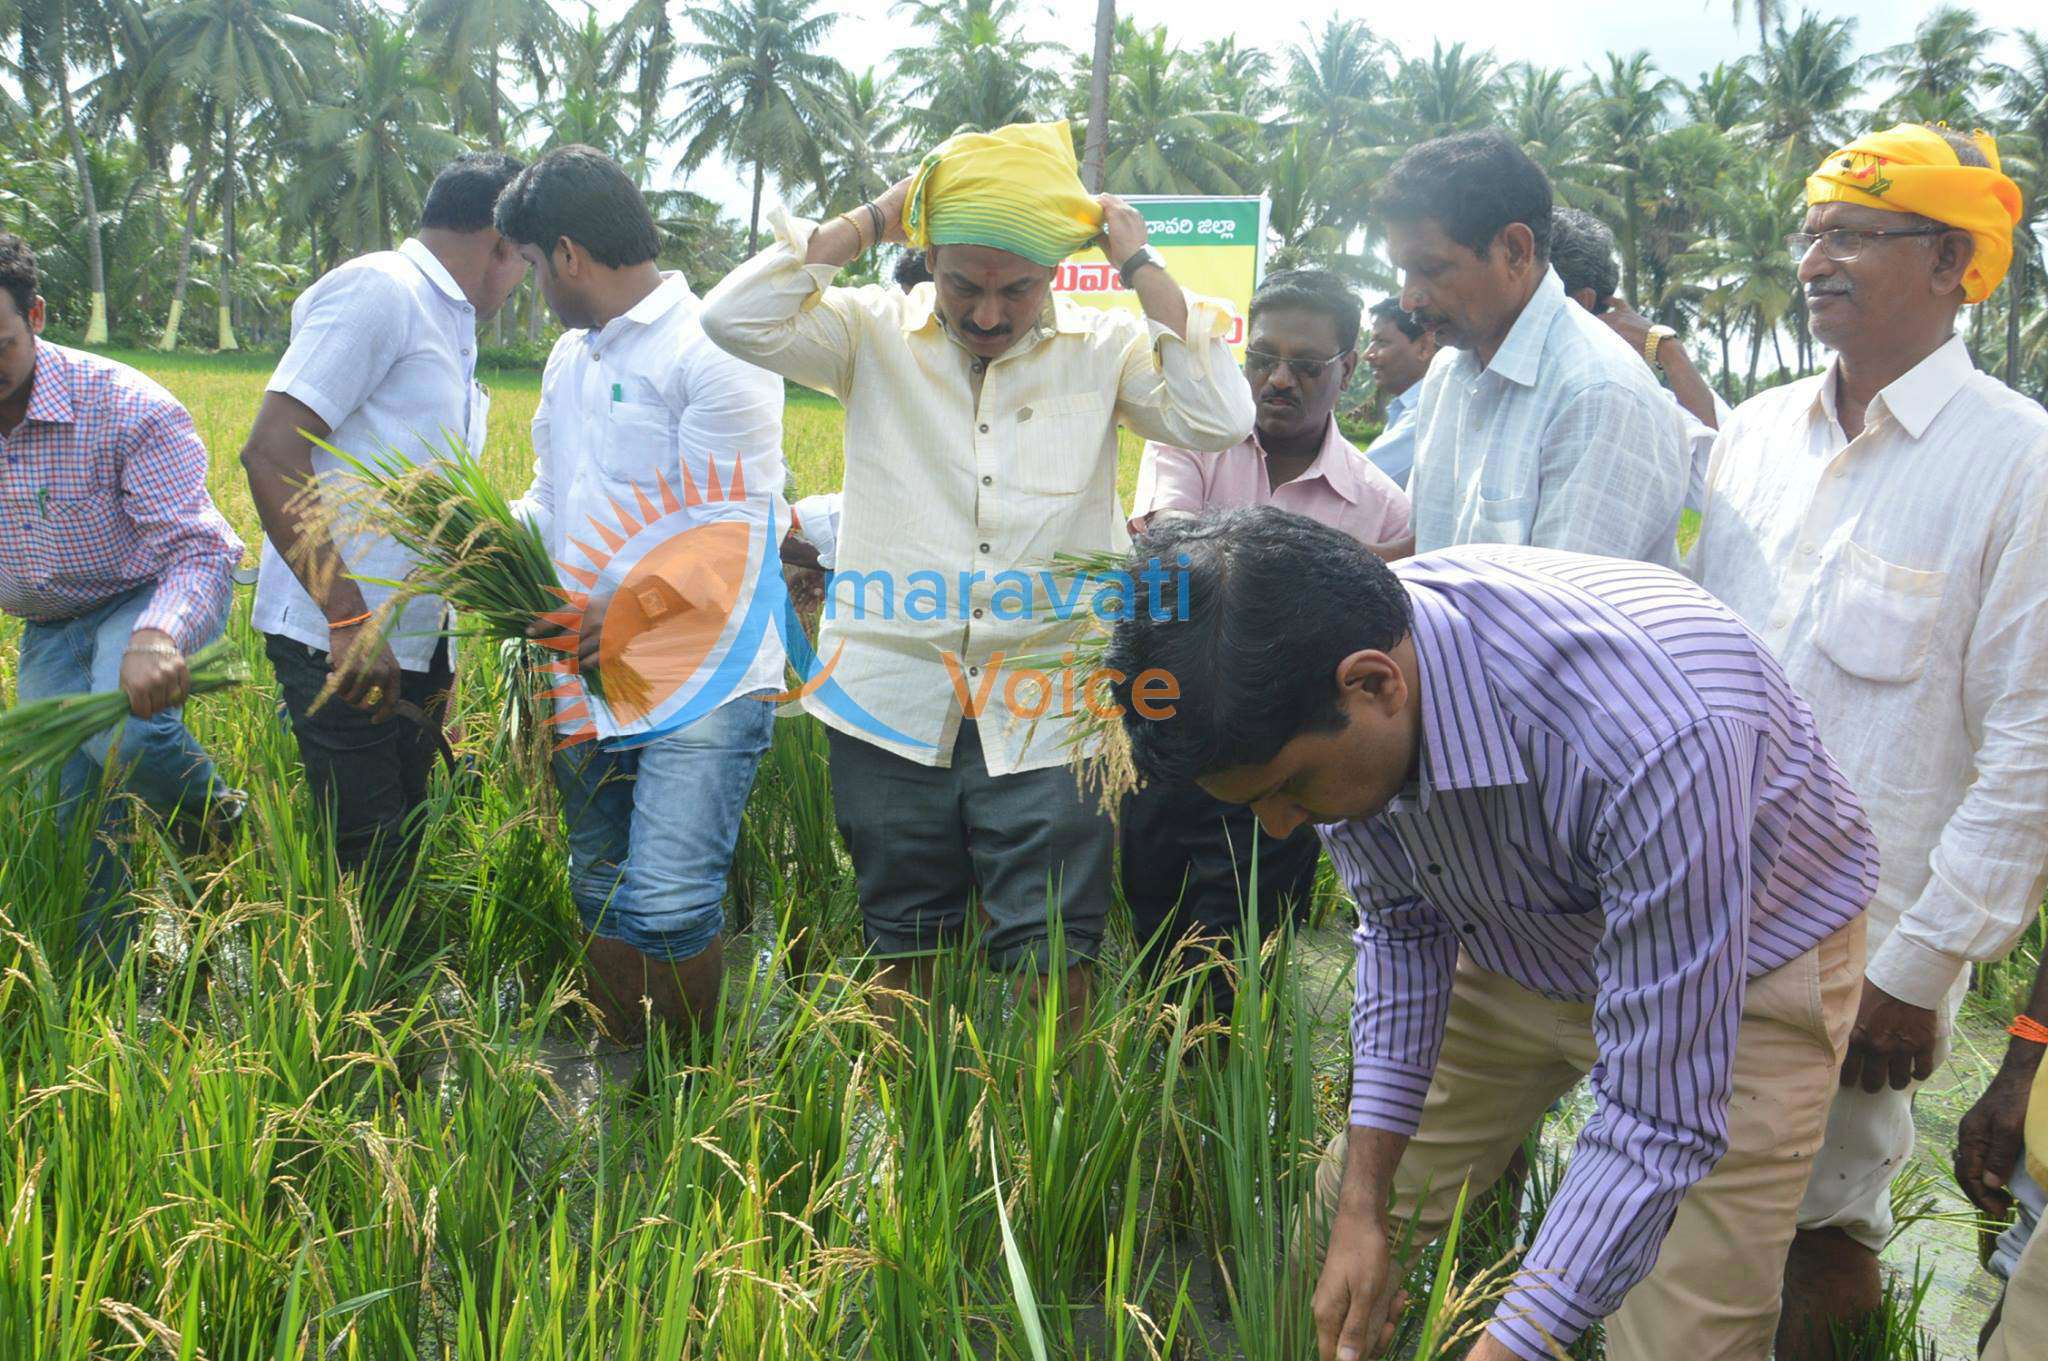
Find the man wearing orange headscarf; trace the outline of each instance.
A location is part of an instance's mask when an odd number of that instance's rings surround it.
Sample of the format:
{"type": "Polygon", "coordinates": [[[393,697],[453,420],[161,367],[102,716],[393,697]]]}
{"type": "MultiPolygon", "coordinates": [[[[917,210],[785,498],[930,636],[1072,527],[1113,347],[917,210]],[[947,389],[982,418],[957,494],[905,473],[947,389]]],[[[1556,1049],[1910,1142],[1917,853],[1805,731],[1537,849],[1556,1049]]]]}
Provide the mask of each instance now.
{"type": "MultiPolygon", "coordinates": [[[[1889,1186],[1913,1149],[1912,1095],[1942,1060],[1972,965],[2002,957],[2032,919],[2048,874],[2048,580],[2048,412],[1976,369],[1956,326],[1961,309],[1989,297],[2004,277],[2022,204],[1989,136],[1904,124],[1831,151],[1809,178],[1805,227],[1789,238],[1814,335],[1836,353],[1827,370],[1752,398],[1721,427],[1710,465],[1692,573],[1769,642],[1814,713],[1824,741],[1864,802],[1880,848],[1881,882],[1869,910],[1864,988],[1852,1029],[1830,1038],[1843,1055],[1843,1074],[1824,1130],[1780,1130],[1787,1156],[1812,1160],[1797,1225],[1784,1225],[1784,1306],[1775,1345],[1782,1361],[1832,1357],[1831,1325],[1854,1325],[1880,1303],[1878,1255],[1893,1227],[1889,1186]]],[[[1753,1257],[1771,1262],[1781,1242],[1752,1242],[1753,1257]]]]}

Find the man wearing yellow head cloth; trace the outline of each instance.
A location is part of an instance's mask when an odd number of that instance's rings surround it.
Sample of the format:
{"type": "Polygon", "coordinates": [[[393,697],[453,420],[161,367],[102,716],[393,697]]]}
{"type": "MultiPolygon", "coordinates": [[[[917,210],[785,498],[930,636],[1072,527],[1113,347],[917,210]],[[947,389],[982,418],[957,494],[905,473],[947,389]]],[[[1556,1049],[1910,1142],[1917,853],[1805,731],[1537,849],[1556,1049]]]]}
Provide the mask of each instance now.
{"type": "Polygon", "coordinates": [[[1794,1234],[1750,1241],[1760,1267],[1777,1241],[1790,1237],[1776,1355],[1788,1361],[1830,1356],[1829,1324],[1854,1321],[1879,1303],[1878,1254],[1893,1227],[1889,1185],[1913,1148],[1912,1095],[1942,1060],[1972,965],[2002,957],[2033,917],[2048,869],[2048,450],[2048,413],[1975,368],[1956,326],[1961,308],[1990,296],[2004,277],[2021,203],[1989,137],[1905,124],[1829,152],[1810,178],[1804,228],[1789,238],[1814,336],[1835,352],[1827,370],[1752,398],[1723,425],[1712,454],[1692,572],[1769,642],[1814,713],[1823,739],[1863,801],[1880,846],[1881,882],[1868,913],[1868,955],[1854,1028],[1835,1038],[1845,1062],[1824,1129],[1782,1129],[1783,1146],[1811,1165],[1794,1234]]]}
{"type": "Polygon", "coordinates": [[[1050,568],[1055,554],[1123,550],[1129,542],[1117,489],[1117,428],[1194,451],[1225,451],[1249,435],[1255,415],[1250,392],[1227,347],[1228,310],[1182,291],[1149,246],[1143,217],[1123,201],[1082,188],[1068,126],[1056,122],[952,137],[881,197],[820,226],[771,213],[776,242],[711,291],[702,318],[707,336],[733,354],[839,398],[846,408],[844,502],[818,649],[840,693],[812,692],[804,702],[829,728],[836,817],[853,859],[869,945],[886,964],[885,982],[920,994],[930,987],[930,960],[969,925],[971,900],[986,919],[981,943],[997,965],[1044,967],[1054,954],[1049,917],[1062,923],[1070,1002],[1080,997],[1110,899],[1111,826],[1077,790],[1064,745],[1081,680],[1019,665],[1024,656],[1058,656],[1088,608],[1050,568]],[[1098,243],[1145,314],[1078,308],[1050,296],[1056,266],[1098,243]],[[909,289],[834,286],[834,272],[883,242],[923,247],[934,280],[909,289]]]}

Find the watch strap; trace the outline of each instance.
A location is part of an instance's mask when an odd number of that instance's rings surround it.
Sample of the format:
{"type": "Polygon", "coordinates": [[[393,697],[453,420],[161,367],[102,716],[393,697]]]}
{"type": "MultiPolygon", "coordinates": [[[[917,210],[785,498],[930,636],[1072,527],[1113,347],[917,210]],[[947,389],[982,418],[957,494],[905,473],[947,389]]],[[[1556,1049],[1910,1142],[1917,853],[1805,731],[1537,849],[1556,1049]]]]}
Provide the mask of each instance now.
{"type": "Polygon", "coordinates": [[[1142,246],[1118,266],[1119,281],[1127,290],[1137,270],[1147,266],[1157,266],[1161,264],[1160,255],[1148,244],[1142,246]]]}
{"type": "Polygon", "coordinates": [[[1676,333],[1673,328],[1661,324],[1651,326],[1647,332],[1643,347],[1644,359],[1654,368],[1662,369],[1658,354],[1665,339],[1674,337],[1676,333]]]}

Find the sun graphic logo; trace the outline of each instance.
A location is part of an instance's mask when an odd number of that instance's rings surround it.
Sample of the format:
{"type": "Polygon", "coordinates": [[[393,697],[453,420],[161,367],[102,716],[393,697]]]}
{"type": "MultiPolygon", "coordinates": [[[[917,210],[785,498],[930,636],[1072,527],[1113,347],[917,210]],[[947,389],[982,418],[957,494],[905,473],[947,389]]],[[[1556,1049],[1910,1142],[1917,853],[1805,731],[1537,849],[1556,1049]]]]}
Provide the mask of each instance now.
{"type": "Polygon", "coordinates": [[[739,455],[722,483],[716,459],[708,460],[702,486],[679,459],[680,490],[661,472],[650,485],[631,483],[632,505],[608,494],[610,518],[587,517],[588,536],[567,538],[584,562],[557,560],[565,607],[544,617],[566,631],[542,642],[563,655],[545,666],[554,683],[548,691],[562,748],[597,739],[629,747],[681,729],[736,697],[777,704],[812,696],[865,731],[902,741],[910,740],[866,712],[831,678],[839,656],[821,665],[803,629],[779,569],[782,524],[772,494],[753,498],[762,513],[732,513],[751,501],[739,455]],[[743,692],[770,629],[775,630],[800,681],[793,690],[743,692]]]}

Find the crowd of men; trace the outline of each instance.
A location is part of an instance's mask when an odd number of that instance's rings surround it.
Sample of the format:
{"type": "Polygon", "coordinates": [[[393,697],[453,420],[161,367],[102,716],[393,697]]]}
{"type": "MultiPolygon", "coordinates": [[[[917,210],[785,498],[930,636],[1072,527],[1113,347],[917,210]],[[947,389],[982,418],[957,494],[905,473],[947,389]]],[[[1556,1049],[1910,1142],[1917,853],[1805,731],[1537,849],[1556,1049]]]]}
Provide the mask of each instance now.
{"type": "MultiPolygon", "coordinates": [[[[1474,1358],[1546,1357],[1600,1323],[1615,1358],[1820,1358],[1878,1303],[1892,1182],[1913,1148],[1912,1095],[1943,1061],[1972,966],[2003,957],[2036,912],[2048,852],[2048,413],[1974,368],[1956,319],[2001,284],[2021,204],[1989,138],[1907,124],[1848,143],[1815,168],[1791,254],[1828,367],[1727,409],[1672,333],[1617,296],[1611,232],[1554,202],[1542,170],[1497,133],[1451,136],[1409,150],[1380,185],[1375,211],[1403,289],[1370,309],[1332,272],[1276,272],[1251,300],[1242,366],[1229,352],[1230,310],[1179,286],[1132,206],[1082,188],[1064,124],[955,136],[878,199],[821,224],[771,212],[772,243],[702,298],[658,260],[657,227],[627,173],[594,150],[462,157],[435,180],[413,239],[342,265],[307,290],[241,456],[266,539],[254,611],[314,797],[373,899],[411,874],[456,663],[443,601],[384,608],[410,560],[388,537],[337,534],[315,504],[337,448],[434,458],[444,436],[482,449],[490,399],[475,377],[477,332],[530,270],[564,327],[542,380],[532,484],[518,504],[579,590],[605,577],[588,525],[686,487],[685,522],[765,534],[786,523],[782,379],[831,393],[845,408],[844,488],[797,505],[801,558],[846,579],[959,581],[943,610],[825,610],[817,645],[846,704],[803,696],[828,729],[834,799],[872,951],[893,994],[920,997],[957,938],[1080,1001],[1119,891],[1151,958],[1299,914],[1325,849],[1360,914],[1351,1100],[1298,1243],[1321,1262],[1313,1306],[1325,1360],[1375,1354],[1398,1311],[1397,1226],[1441,1229],[1463,1189],[1493,1186],[1544,1113],[1581,1081],[1594,1101],[1564,1178],[1474,1358]],[[1088,623],[1002,608],[1004,581],[1069,554],[1125,554],[1178,575],[1177,608],[1121,611],[1107,651],[1140,788],[1111,819],[1077,787],[1062,722],[976,704],[1005,666],[1088,623]],[[1050,295],[1058,264],[1100,246],[1140,312],[1087,309],[1050,295]],[[1362,356],[1385,403],[1383,433],[1359,450],[1335,419],[1362,356]],[[894,285],[842,286],[837,273],[883,245],[918,251],[894,285]],[[1148,440],[1133,504],[1117,497],[1117,428],[1148,440]],[[1138,677],[1170,675],[1174,704],[1147,709],[1138,677]],[[1701,519],[1681,575],[1678,525],[1688,505],[1701,519]]],[[[60,772],[61,816],[109,777],[195,835],[224,835],[242,801],[180,722],[190,653],[222,630],[240,543],[206,496],[206,452],[171,394],[130,368],[48,342],[28,248],[0,237],[0,605],[24,619],[19,697],[122,687],[134,717],[60,772]]],[[[556,703],[608,721],[554,758],[592,991],[614,1036],[697,1028],[719,995],[725,877],[786,674],[785,636],[753,634],[708,711],[668,724],[584,687],[623,654],[593,623],[556,703]]],[[[2018,1211],[1995,1259],[2011,1282],[1986,1355],[2048,1357],[2048,1247],[2027,1232],[2048,1199],[2048,977],[2028,1001],[2000,1075],[1959,1132],[1958,1179],[1986,1212],[2018,1211]]],[[[121,859],[116,825],[100,838],[84,938],[119,954],[121,859]]],[[[699,581],[677,584],[686,612],[731,607],[699,581]]]]}

